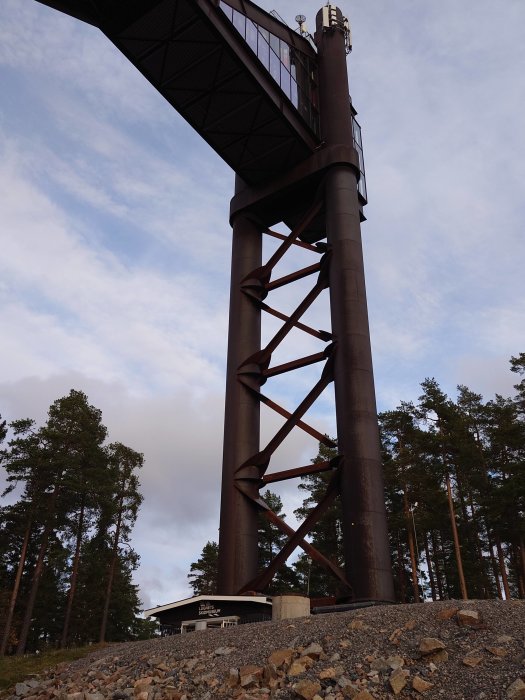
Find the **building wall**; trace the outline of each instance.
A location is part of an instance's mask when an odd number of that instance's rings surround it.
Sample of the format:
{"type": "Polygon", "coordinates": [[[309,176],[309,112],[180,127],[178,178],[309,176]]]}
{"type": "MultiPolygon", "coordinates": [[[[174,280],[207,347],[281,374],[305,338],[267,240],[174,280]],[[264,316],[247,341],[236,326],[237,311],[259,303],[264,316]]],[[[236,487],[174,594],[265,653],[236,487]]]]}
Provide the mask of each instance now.
{"type": "Polygon", "coordinates": [[[248,600],[246,602],[242,601],[223,601],[211,600],[209,601],[203,600],[163,611],[152,615],[158,619],[161,625],[171,625],[176,627],[180,626],[180,623],[187,620],[210,619],[235,615],[241,617],[240,622],[250,621],[251,618],[257,618],[264,615],[271,619],[272,609],[271,604],[260,603],[248,600]]]}

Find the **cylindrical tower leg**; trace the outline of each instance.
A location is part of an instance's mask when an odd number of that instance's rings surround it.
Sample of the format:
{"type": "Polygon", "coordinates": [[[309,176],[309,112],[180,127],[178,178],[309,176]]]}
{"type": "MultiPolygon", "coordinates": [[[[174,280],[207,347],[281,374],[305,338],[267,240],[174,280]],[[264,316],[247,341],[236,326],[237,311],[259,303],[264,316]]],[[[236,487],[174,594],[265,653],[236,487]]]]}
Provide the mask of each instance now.
{"type": "Polygon", "coordinates": [[[234,595],[257,574],[258,545],[257,536],[257,513],[253,505],[235,486],[235,473],[239,466],[259,451],[260,419],[260,401],[238,378],[238,369],[245,360],[260,349],[261,337],[261,312],[240,287],[242,280],[262,264],[262,229],[243,213],[236,215],[233,224],[233,233],[230,302],[223,461],[219,549],[218,593],[222,595],[234,595]]]}
{"type": "MultiPolygon", "coordinates": [[[[344,547],[346,574],[352,586],[355,600],[392,601],[394,597],[387,528],[367,309],[357,189],[357,172],[349,165],[333,165],[328,172],[326,182],[326,219],[327,239],[332,252],[330,267],[330,294],[332,326],[335,342],[335,361],[334,378],[339,452],[344,456],[341,489],[344,547]]],[[[318,12],[316,39],[319,51],[320,118],[323,139],[329,146],[352,145],[351,110],[348,89],[345,46],[341,12],[337,10],[336,22],[331,27],[323,27],[322,11],[318,12]]]]}

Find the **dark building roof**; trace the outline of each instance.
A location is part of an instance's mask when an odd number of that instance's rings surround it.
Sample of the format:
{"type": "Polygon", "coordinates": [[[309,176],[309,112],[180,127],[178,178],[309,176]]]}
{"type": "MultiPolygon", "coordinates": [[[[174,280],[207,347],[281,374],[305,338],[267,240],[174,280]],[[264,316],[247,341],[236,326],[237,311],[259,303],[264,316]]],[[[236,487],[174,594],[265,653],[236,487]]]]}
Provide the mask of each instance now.
{"type": "Polygon", "coordinates": [[[189,621],[219,621],[225,618],[237,618],[239,623],[254,622],[272,619],[272,599],[265,596],[197,596],[149,609],[144,611],[145,616],[157,618],[162,628],[169,628],[171,633],[180,631],[182,623],[189,621]]]}

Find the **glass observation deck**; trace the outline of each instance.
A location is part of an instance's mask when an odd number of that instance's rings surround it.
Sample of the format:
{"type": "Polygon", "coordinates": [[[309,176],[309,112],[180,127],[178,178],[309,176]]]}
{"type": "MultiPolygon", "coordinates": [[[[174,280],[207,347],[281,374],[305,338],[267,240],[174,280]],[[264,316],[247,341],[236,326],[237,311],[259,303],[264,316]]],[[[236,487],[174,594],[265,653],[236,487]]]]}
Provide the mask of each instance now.
{"type": "Polygon", "coordinates": [[[230,21],[293,105],[315,134],[319,137],[319,118],[317,105],[316,76],[316,65],[310,58],[264,28],[222,0],[220,0],[219,7],[230,21]]]}
{"type": "Polygon", "coordinates": [[[358,191],[360,198],[365,201],[362,203],[368,203],[365,172],[363,152],[362,143],[361,128],[354,115],[352,118],[352,124],[353,144],[358,156],[360,173],[360,177],[358,183],[358,191]]]}
{"type": "MultiPolygon", "coordinates": [[[[219,0],[219,7],[251,49],[314,133],[320,138],[320,128],[317,101],[317,69],[314,59],[299,51],[222,0],[219,0]]],[[[361,128],[355,117],[353,106],[352,127],[353,143],[358,155],[360,174],[358,185],[358,191],[361,204],[367,204],[367,193],[361,132],[361,128]]]]}

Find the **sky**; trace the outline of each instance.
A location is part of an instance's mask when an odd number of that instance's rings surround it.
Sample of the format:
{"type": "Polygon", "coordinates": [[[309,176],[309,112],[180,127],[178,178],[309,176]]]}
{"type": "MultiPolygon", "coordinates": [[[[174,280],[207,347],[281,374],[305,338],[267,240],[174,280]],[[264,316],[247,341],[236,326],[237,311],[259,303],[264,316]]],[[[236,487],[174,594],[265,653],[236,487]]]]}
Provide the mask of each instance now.
{"type": "MultiPolygon", "coordinates": [[[[145,465],[140,476],[144,501],[131,543],[142,559],[135,578],[145,608],[190,596],[187,574],[206,542],[218,538],[231,230],[227,219],[234,178],[231,170],[97,30],[29,0],[1,0],[0,19],[0,413],[8,420],[29,416],[42,424],[50,404],[73,388],[82,390],[102,413],[111,438],[144,453],[145,465]]],[[[525,111],[525,4],[520,0],[504,0],[495,11],[493,0],[442,0],[438,3],[415,0],[359,0],[340,4],[352,25],[353,51],[348,60],[350,91],[362,127],[369,202],[362,228],[378,410],[394,409],[402,400],[417,400],[423,379],[434,376],[450,396],[461,383],[491,399],[495,392],[511,396],[517,377],[509,372],[508,358],[525,350],[524,238],[525,111]]],[[[318,451],[314,440],[294,432],[271,464],[276,468],[306,464],[318,451]]],[[[275,9],[292,28],[296,14],[304,14],[312,32],[320,4],[309,0],[265,0],[258,3],[266,10],[275,9]]],[[[275,388],[274,398],[291,408],[316,379],[314,368],[275,388]]],[[[308,416],[322,432],[334,434],[333,399],[329,391],[308,416]]],[[[315,352],[300,334],[292,333],[282,359],[315,352]]],[[[321,300],[310,312],[309,323],[329,331],[327,300],[321,300]]],[[[289,520],[302,498],[294,484],[281,490],[289,520]]],[[[263,443],[279,426],[277,418],[263,414],[263,443]]],[[[278,307],[287,311],[301,291],[280,295],[278,307]]],[[[268,338],[277,326],[268,323],[263,331],[268,338]]]]}

